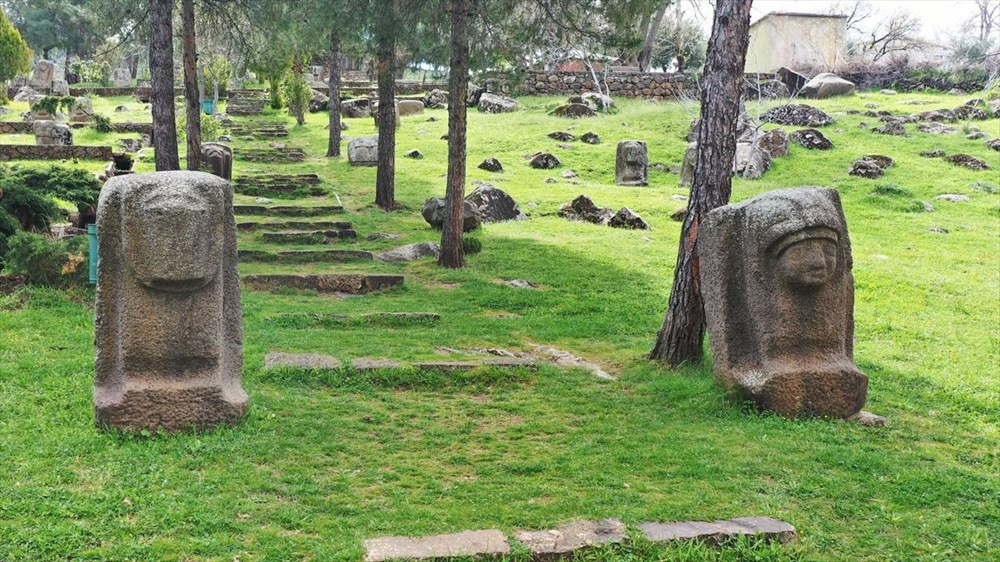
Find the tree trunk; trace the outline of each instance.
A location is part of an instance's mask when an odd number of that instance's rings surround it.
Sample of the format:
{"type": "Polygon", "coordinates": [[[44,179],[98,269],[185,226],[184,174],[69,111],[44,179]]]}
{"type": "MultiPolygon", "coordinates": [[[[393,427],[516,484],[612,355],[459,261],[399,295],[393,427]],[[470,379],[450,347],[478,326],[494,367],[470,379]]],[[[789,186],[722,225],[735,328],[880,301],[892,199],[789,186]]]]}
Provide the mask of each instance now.
{"type": "Polygon", "coordinates": [[[173,48],[172,16],[173,0],[150,0],[149,12],[150,28],[150,45],[149,62],[151,77],[151,102],[153,126],[153,142],[155,154],[155,165],[157,171],[179,170],[179,162],[174,104],[173,48]]]}
{"type": "Polygon", "coordinates": [[[654,15],[649,25],[644,38],[644,42],[638,54],[638,64],[640,71],[647,72],[652,57],[652,53],[660,27],[669,3],[665,1],[654,15]]]}
{"type": "Polygon", "coordinates": [[[446,212],[443,223],[442,248],[439,265],[449,268],[464,268],[463,229],[463,213],[466,164],[467,103],[469,58],[468,27],[468,15],[470,8],[470,0],[451,0],[451,61],[449,75],[449,93],[448,164],[446,198],[446,212]]]}
{"type": "Polygon", "coordinates": [[[380,12],[377,36],[377,54],[376,59],[379,103],[378,108],[378,144],[376,190],[376,205],[389,212],[395,208],[394,187],[396,113],[395,108],[395,75],[396,17],[399,7],[399,0],[389,0],[380,12]]]}
{"type": "Polygon", "coordinates": [[[183,60],[186,109],[186,118],[187,170],[196,171],[200,169],[201,146],[200,99],[197,74],[197,60],[195,26],[194,0],[182,0],[183,45],[184,45],[183,60]]]}
{"type": "Polygon", "coordinates": [[[329,64],[328,92],[329,96],[329,136],[327,157],[338,157],[342,154],[340,148],[342,135],[341,131],[340,76],[341,41],[338,27],[334,27],[330,32],[331,50],[329,64]]]}
{"type": "Polygon", "coordinates": [[[736,130],[748,43],[751,0],[717,1],[701,93],[701,123],[697,135],[698,145],[693,183],[682,230],[668,310],[650,358],[667,362],[674,367],[688,361],[697,361],[702,357],[705,326],[705,315],[700,287],[697,239],[700,223],[710,210],[728,203],[731,192],[731,179],[736,147],[736,130]]]}

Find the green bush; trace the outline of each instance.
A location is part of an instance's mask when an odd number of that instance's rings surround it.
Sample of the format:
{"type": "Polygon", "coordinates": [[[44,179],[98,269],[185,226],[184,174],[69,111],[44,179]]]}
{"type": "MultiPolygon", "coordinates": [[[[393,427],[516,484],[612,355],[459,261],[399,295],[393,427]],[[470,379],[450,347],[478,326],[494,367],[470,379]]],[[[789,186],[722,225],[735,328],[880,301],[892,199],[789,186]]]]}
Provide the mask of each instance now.
{"type": "Polygon", "coordinates": [[[82,82],[96,83],[102,86],[106,87],[111,85],[110,77],[111,73],[111,67],[108,62],[88,61],[79,61],[72,64],[71,68],[80,78],[82,82]]]}
{"type": "Polygon", "coordinates": [[[111,119],[105,116],[98,114],[94,114],[94,129],[99,133],[105,134],[113,132],[111,123],[111,119]]]}
{"type": "Polygon", "coordinates": [[[22,275],[32,284],[62,287],[86,283],[89,276],[87,254],[85,247],[88,241],[85,237],[77,237],[62,241],[55,241],[34,233],[21,232],[8,239],[8,248],[4,260],[4,273],[22,275]]]}
{"type": "MultiPolygon", "coordinates": [[[[217,140],[221,133],[221,126],[220,121],[211,116],[200,115],[202,142],[213,142],[217,140]]],[[[178,140],[182,143],[186,141],[186,112],[180,111],[176,115],[178,140]]]]}
{"type": "Polygon", "coordinates": [[[0,201],[0,209],[16,220],[20,228],[27,231],[48,232],[51,221],[60,214],[57,205],[50,199],[18,182],[0,181],[0,186],[3,192],[3,197],[0,201]]]}
{"type": "Polygon", "coordinates": [[[290,114],[296,117],[298,126],[304,125],[305,121],[305,113],[312,98],[313,93],[308,83],[300,76],[293,72],[289,72],[284,81],[284,91],[285,99],[290,114]]]}
{"type": "Polygon", "coordinates": [[[61,109],[67,112],[72,111],[76,104],[76,98],[69,96],[62,97],[58,96],[46,96],[31,105],[31,111],[38,112],[43,110],[54,116],[61,109]]]}
{"type": "Polygon", "coordinates": [[[11,215],[4,209],[0,207],[0,269],[2,269],[3,263],[3,258],[9,248],[8,243],[9,238],[13,236],[21,230],[21,226],[17,219],[11,215]]]}
{"type": "Polygon", "coordinates": [[[466,255],[471,255],[479,253],[482,251],[482,243],[480,239],[475,237],[463,237],[463,250],[466,255]]]}
{"type": "Polygon", "coordinates": [[[47,168],[13,168],[7,172],[0,168],[0,189],[7,190],[23,186],[37,195],[48,198],[55,198],[70,202],[76,206],[81,216],[81,224],[91,222],[96,212],[97,203],[102,185],[92,174],[84,170],[54,165],[47,168]]]}

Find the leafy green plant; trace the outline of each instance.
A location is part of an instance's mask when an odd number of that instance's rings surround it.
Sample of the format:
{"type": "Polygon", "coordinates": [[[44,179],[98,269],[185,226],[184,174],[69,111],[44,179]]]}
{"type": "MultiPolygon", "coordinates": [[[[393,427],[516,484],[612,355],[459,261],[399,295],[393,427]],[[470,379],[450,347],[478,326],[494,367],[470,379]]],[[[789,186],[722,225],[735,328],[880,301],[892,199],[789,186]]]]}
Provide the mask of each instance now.
{"type": "MultiPolygon", "coordinates": [[[[202,141],[216,141],[221,133],[221,125],[219,121],[212,116],[208,116],[200,115],[202,141]]],[[[186,141],[186,112],[178,112],[176,117],[178,138],[180,142],[186,141]]]]}
{"type": "Polygon", "coordinates": [[[110,74],[111,76],[111,65],[105,61],[77,61],[71,65],[72,71],[78,75],[82,82],[96,83],[102,86],[106,87],[111,85],[110,74]]]}
{"type": "Polygon", "coordinates": [[[39,112],[44,111],[54,116],[61,109],[67,112],[72,111],[76,104],[76,98],[69,96],[62,97],[58,96],[46,96],[31,105],[32,112],[39,112]]]}
{"type": "Polygon", "coordinates": [[[0,208],[15,219],[18,223],[21,229],[28,231],[47,232],[52,219],[59,215],[58,206],[51,200],[32,190],[22,183],[2,181],[3,197],[0,201],[0,208]]]}
{"type": "Polygon", "coordinates": [[[72,238],[65,241],[56,241],[35,233],[21,232],[9,238],[7,251],[4,260],[4,273],[23,275],[32,284],[64,287],[85,282],[88,275],[87,266],[87,255],[84,247],[87,242],[85,237],[72,238]]]}
{"type": "MultiPolygon", "coordinates": [[[[0,188],[6,191],[23,189],[42,198],[49,199],[55,198],[75,204],[80,215],[80,225],[93,221],[100,192],[101,184],[94,176],[85,170],[54,165],[47,168],[14,168],[6,172],[0,170],[0,188]]],[[[53,217],[56,213],[48,213],[48,217],[53,217]]],[[[5,203],[0,200],[0,206],[5,203]]]]}
{"type": "Polygon", "coordinates": [[[290,114],[295,116],[299,126],[305,125],[305,113],[312,98],[312,91],[308,83],[300,76],[291,71],[286,77],[284,83],[284,93],[290,114]]]}
{"type": "Polygon", "coordinates": [[[31,52],[27,44],[16,27],[15,28],[0,7],[0,87],[0,104],[7,102],[6,82],[20,74],[29,70],[31,62],[31,52]]]}
{"type": "Polygon", "coordinates": [[[473,237],[463,237],[462,241],[464,253],[470,255],[477,254],[481,252],[483,247],[482,242],[479,238],[473,237]]]}
{"type": "Polygon", "coordinates": [[[94,123],[93,127],[97,132],[106,134],[114,131],[111,124],[111,119],[105,116],[98,114],[94,114],[94,123]]]}

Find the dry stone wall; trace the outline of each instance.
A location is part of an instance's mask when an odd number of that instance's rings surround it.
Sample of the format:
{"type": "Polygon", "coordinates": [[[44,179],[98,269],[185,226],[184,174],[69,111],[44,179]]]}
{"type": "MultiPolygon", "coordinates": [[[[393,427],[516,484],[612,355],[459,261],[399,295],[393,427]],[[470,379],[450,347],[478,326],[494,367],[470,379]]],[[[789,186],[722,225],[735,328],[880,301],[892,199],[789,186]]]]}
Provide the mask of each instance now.
{"type": "MultiPolygon", "coordinates": [[[[607,74],[606,83],[611,97],[635,97],[662,100],[667,99],[677,99],[690,90],[686,95],[695,95],[694,87],[696,83],[694,76],[677,73],[658,73],[616,72],[607,74]]],[[[521,93],[533,95],[566,95],[581,94],[585,92],[596,91],[597,87],[590,72],[529,71],[518,89],[521,93]]]]}
{"type": "Polygon", "coordinates": [[[15,160],[61,160],[82,159],[103,160],[108,161],[112,159],[113,151],[110,146],[70,146],[48,145],[0,145],[0,161],[15,160]]]}

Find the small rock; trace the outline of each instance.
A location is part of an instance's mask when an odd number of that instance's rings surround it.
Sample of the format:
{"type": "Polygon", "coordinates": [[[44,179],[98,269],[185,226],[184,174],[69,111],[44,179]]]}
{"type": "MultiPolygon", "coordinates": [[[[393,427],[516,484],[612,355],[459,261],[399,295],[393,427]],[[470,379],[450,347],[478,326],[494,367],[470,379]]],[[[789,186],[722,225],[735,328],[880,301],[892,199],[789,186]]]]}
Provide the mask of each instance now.
{"type": "Polygon", "coordinates": [[[782,129],[774,129],[763,133],[755,142],[756,146],[766,151],[772,159],[784,156],[789,152],[789,135],[782,129]]]}
{"type": "Polygon", "coordinates": [[[436,258],[440,256],[441,248],[437,243],[431,242],[423,242],[419,243],[414,243],[377,254],[375,258],[384,262],[394,263],[410,261],[426,257],[432,257],[436,258]]]}
{"type": "Polygon", "coordinates": [[[479,99],[478,107],[480,112],[490,113],[494,114],[499,113],[506,113],[514,111],[517,106],[516,100],[507,96],[489,93],[483,93],[479,99]]]}
{"type": "Polygon", "coordinates": [[[476,209],[482,221],[486,223],[504,222],[514,220],[526,220],[527,218],[521,210],[517,202],[508,194],[490,183],[476,180],[476,190],[466,197],[466,201],[472,204],[476,209]]]}
{"type": "Polygon", "coordinates": [[[268,198],[261,197],[255,198],[255,202],[259,204],[270,204],[274,201],[268,198]]]}
{"type": "MultiPolygon", "coordinates": [[[[433,228],[440,229],[443,227],[445,214],[445,198],[441,197],[431,197],[425,201],[421,213],[426,222],[433,228]]],[[[468,200],[464,200],[463,215],[463,231],[468,232],[480,227],[481,221],[477,208],[468,200]]]]}
{"type": "Polygon", "coordinates": [[[667,167],[664,163],[656,162],[649,165],[649,168],[655,171],[661,172],[665,172],[669,169],[667,167]]]}
{"type": "Polygon", "coordinates": [[[906,130],[904,124],[898,121],[888,121],[881,127],[870,129],[874,133],[887,135],[902,136],[906,136],[906,130]]]}
{"type": "Polygon", "coordinates": [[[580,195],[571,202],[560,206],[557,214],[565,219],[582,221],[605,225],[615,214],[611,209],[607,208],[599,207],[588,197],[580,195]]]}
{"type": "Polygon", "coordinates": [[[865,411],[859,411],[859,412],[848,418],[848,421],[856,422],[864,426],[874,426],[878,427],[886,425],[887,421],[885,417],[881,416],[865,411]]]}
{"type": "Polygon", "coordinates": [[[543,183],[549,184],[553,184],[557,183],[557,180],[554,178],[550,177],[543,180],[543,183]]]}
{"type": "Polygon", "coordinates": [[[599,136],[595,133],[591,132],[587,132],[580,137],[581,141],[587,144],[591,144],[593,145],[600,144],[601,141],[599,136]]]}
{"type": "Polygon", "coordinates": [[[308,353],[295,353],[271,352],[266,355],[265,359],[264,368],[269,369],[285,367],[304,369],[325,370],[339,369],[342,365],[341,361],[334,357],[327,355],[308,353]]]}
{"type": "Polygon", "coordinates": [[[592,108],[587,105],[579,103],[571,103],[560,106],[553,110],[552,114],[559,117],[570,118],[577,118],[592,117],[596,116],[596,112],[592,108]]]}
{"type": "Polygon", "coordinates": [[[568,179],[575,178],[579,177],[578,176],[576,172],[572,170],[566,170],[561,173],[561,177],[568,179]]]}
{"type": "Polygon", "coordinates": [[[608,222],[608,226],[615,228],[649,230],[651,226],[640,216],[627,207],[622,207],[608,222]]]}
{"type": "Polygon", "coordinates": [[[438,120],[438,118],[434,116],[432,116],[427,119],[427,122],[437,122],[438,120]]]}
{"type": "Polygon", "coordinates": [[[673,194],[672,196],[671,194],[671,199],[677,201],[685,201],[685,203],[688,199],[688,197],[683,195],[673,194]]]}
{"type": "Polygon", "coordinates": [[[425,156],[417,149],[413,149],[405,153],[405,156],[412,159],[421,159],[425,156]]]}
{"type": "Polygon", "coordinates": [[[935,209],[933,205],[929,202],[925,201],[921,201],[922,207],[924,212],[933,212],[935,209]]]}
{"type": "Polygon", "coordinates": [[[884,175],[884,168],[877,163],[867,159],[863,158],[854,162],[847,172],[850,175],[873,179],[880,177],[884,175]]]}
{"type": "Polygon", "coordinates": [[[558,158],[550,153],[541,152],[534,155],[528,164],[533,168],[538,169],[552,169],[562,165],[558,158]]]}
{"type": "Polygon", "coordinates": [[[491,157],[484,160],[478,167],[479,168],[488,171],[497,173],[501,173],[504,171],[501,163],[496,157],[491,157]]]}
{"type": "Polygon", "coordinates": [[[805,104],[789,104],[779,106],[765,112],[761,117],[761,121],[792,126],[815,127],[827,125],[834,123],[834,119],[819,109],[805,104]]]}
{"type": "Polygon", "coordinates": [[[930,232],[940,234],[947,234],[950,232],[946,229],[945,229],[937,227],[933,227],[929,229],[930,232]]]}
{"type": "Polygon", "coordinates": [[[987,146],[992,149],[996,151],[1000,151],[1000,138],[996,138],[998,139],[993,139],[987,142],[987,146]]]}
{"type": "Polygon", "coordinates": [[[801,129],[795,131],[790,134],[790,138],[798,143],[808,149],[828,150],[833,148],[833,143],[828,139],[819,131],[815,129],[801,129]]]}
{"type": "Polygon", "coordinates": [[[952,203],[965,202],[971,200],[968,196],[960,194],[956,194],[946,193],[934,197],[934,199],[947,201],[952,203]]]}
{"type": "Polygon", "coordinates": [[[131,111],[128,107],[124,105],[120,105],[115,108],[114,112],[119,113],[131,111]]]}
{"type": "Polygon", "coordinates": [[[879,91],[879,93],[885,95],[895,95],[898,93],[894,90],[890,89],[884,89],[879,91]]]}
{"type": "Polygon", "coordinates": [[[687,207],[683,207],[678,209],[671,214],[671,220],[678,222],[683,222],[686,218],[688,212],[687,207]]]}
{"type": "Polygon", "coordinates": [[[928,151],[920,151],[919,155],[926,158],[933,158],[942,157],[946,155],[945,151],[942,149],[935,149],[928,151]]]}
{"type": "Polygon", "coordinates": [[[529,281],[522,279],[515,279],[506,282],[506,285],[515,288],[535,290],[539,289],[539,285],[529,281]]]}
{"type": "Polygon", "coordinates": [[[976,131],[966,135],[966,139],[971,140],[977,140],[982,139],[987,137],[986,133],[980,131],[976,131]]]}
{"type": "Polygon", "coordinates": [[[953,164],[975,170],[989,170],[990,166],[982,159],[965,154],[960,153],[945,157],[945,160],[953,164]]]}
{"type": "Polygon", "coordinates": [[[575,135],[564,131],[555,131],[557,132],[552,132],[547,135],[548,137],[559,141],[566,142],[572,142],[576,140],[575,135]]]}
{"type": "Polygon", "coordinates": [[[385,239],[397,239],[401,238],[401,235],[396,234],[384,233],[379,232],[368,235],[366,238],[367,241],[373,241],[385,239]]]}

